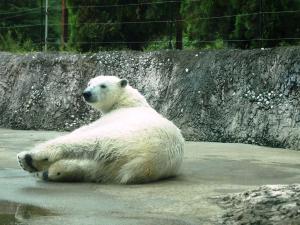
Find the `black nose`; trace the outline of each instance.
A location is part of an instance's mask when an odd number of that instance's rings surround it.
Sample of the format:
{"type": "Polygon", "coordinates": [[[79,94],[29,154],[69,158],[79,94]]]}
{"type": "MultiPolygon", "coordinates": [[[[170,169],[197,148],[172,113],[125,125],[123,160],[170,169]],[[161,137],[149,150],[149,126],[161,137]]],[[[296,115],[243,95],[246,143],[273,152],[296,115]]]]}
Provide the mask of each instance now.
{"type": "Polygon", "coordinates": [[[92,94],[90,91],[85,91],[84,93],[83,91],[83,96],[85,100],[89,100],[91,98],[92,94]]]}
{"type": "Polygon", "coordinates": [[[48,181],[48,171],[44,171],[42,174],[42,176],[43,180],[48,181]]]}

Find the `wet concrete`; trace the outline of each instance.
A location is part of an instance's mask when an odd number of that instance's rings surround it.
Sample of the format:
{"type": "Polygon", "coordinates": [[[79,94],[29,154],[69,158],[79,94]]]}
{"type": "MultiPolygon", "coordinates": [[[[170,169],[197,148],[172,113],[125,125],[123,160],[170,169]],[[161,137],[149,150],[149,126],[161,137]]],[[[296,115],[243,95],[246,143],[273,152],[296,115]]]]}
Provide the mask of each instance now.
{"type": "Polygon", "coordinates": [[[52,216],[56,215],[56,214],[47,209],[44,208],[31,205],[14,202],[4,201],[0,201],[0,224],[15,225],[27,223],[31,220],[36,219],[39,217],[48,216],[52,216]]]}
{"type": "Polygon", "coordinates": [[[253,188],[265,184],[289,184],[298,182],[300,177],[300,168],[299,164],[300,152],[281,149],[275,149],[251,145],[196,142],[188,142],[186,146],[184,163],[180,175],[173,179],[142,185],[109,185],[85,183],[49,183],[37,180],[19,168],[16,159],[16,154],[21,151],[29,149],[35,144],[62,134],[57,132],[35,131],[20,131],[4,129],[0,129],[0,224],[47,224],[51,225],[66,224],[83,224],[88,225],[101,224],[120,225],[135,224],[148,225],[165,224],[163,225],[175,224],[216,224],[217,217],[223,213],[222,209],[217,206],[213,199],[219,195],[238,192],[253,188]],[[18,213],[18,209],[23,207],[26,213],[18,213]]]}

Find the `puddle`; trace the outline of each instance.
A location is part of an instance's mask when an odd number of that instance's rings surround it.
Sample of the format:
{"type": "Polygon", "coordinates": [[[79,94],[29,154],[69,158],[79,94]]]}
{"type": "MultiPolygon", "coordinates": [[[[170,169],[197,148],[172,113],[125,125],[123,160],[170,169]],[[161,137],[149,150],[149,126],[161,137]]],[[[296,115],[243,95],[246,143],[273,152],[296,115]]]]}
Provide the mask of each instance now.
{"type": "Polygon", "coordinates": [[[25,221],[36,217],[47,216],[52,216],[56,215],[56,214],[47,209],[39,207],[32,205],[25,204],[7,201],[0,200],[0,224],[7,225],[19,225],[24,224],[25,221]]]}

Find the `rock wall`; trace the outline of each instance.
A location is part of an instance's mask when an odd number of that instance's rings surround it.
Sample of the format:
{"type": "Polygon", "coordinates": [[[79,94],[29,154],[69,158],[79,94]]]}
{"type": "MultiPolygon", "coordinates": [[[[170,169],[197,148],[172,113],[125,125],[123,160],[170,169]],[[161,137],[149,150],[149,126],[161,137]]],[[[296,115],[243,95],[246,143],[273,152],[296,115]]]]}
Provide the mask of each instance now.
{"type": "Polygon", "coordinates": [[[126,78],[145,95],[151,105],[181,128],[186,140],[233,142],[250,143],[269,146],[290,148],[300,150],[300,48],[296,47],[246,51],[238,50],[206,51],[182,51],[142,52],[100,52],[96,54],[38,53],[22,54],[0,53],[0,126],[21,129],[71,130],[84,124],[94,120],[100,116],[83,102],[81,93],[89,79],[98,75],[115,75],[126,78]]]}

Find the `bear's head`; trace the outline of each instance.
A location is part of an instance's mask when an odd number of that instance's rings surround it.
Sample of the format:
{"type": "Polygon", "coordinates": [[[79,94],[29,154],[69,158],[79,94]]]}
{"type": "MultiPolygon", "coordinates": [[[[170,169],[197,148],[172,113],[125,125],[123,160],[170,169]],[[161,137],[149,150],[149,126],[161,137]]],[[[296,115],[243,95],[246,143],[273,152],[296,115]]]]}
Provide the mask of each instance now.
{"type": "Polygon", "coordinates": [[[119,104],[120,100],[120,98],[123,94],[129,82],[125,79],[121,79],[117,77],[113,76],[99,76],[90,80],[87,87],[83,92],[83,96],[85,100],[88,104],[104,113],[110,111],[115,105],[119,104]]]}

